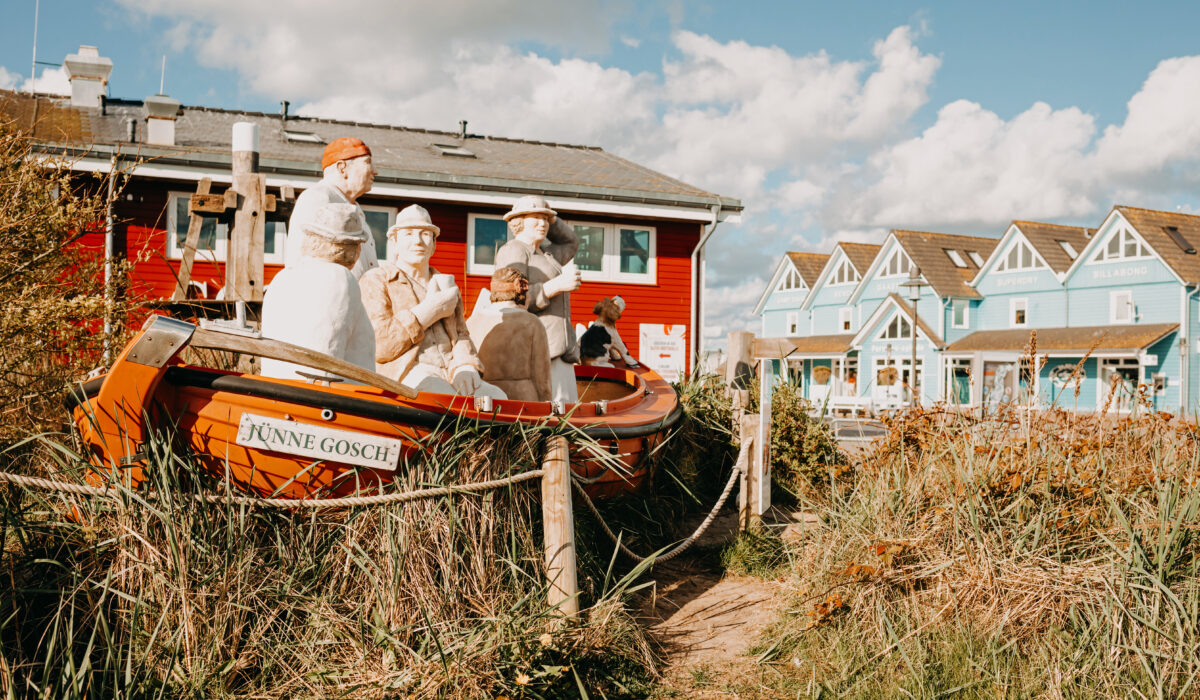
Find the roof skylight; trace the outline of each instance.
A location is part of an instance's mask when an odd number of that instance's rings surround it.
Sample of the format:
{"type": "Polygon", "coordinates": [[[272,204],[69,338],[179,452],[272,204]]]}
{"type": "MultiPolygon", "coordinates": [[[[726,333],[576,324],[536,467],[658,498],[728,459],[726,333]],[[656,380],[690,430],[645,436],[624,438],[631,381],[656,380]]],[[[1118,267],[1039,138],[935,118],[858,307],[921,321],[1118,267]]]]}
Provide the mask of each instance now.
{"type": "Polygon", "coordinates": [[[984,263],[983,259],[979,253],[975,251],[966,251],[968,257],[974,262],[977,267],[982,267],[984,263]]]}
{"type": "Polygon", "coordinates": [[[1078,252],[1068,241],[1062,240],[1057,240],[1057,242],[1072,261],[1078,256],[1078,252]]]}
{"type": "Polygon", "coordinates": [[[442,144],[434,143],[434,148],[438,150],[439,154],[445,156],[472,158],[476,157],[474,153],[460,145],[452,144],[442,144]]]}
{"type": "Polygon", "coordinates": [[[1177,246],[1186,254],[1196,254],[1196,248],[1186,240],[1181,234],[1176,226],[1164,226],[1163,229],[1177,246]]]}
{"type": "Polygon", "coordinates": [[[283,134],[286,140],[290,142],[320,144],[324,143],[323,139],[315,133],[289,130],[283,130],[283,134]]]}
{"type": "Polygon", "coordinates": [[[966,268],[967,265],[961,254],[957,250],[947,249],[943,249],[945,253],[957,268],[966,268]]]}

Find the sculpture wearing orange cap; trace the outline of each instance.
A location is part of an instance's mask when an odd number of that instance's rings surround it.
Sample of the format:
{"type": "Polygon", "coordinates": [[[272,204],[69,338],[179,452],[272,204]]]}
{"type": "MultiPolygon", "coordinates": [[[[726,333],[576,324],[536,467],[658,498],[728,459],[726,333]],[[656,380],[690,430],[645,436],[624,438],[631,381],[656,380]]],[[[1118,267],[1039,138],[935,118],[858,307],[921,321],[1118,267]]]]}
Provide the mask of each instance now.
{"type": "Polygon", "coordinates": [[[305,230],[321,207],[329,203],[352,204],[357,207],[363,228],[368,234],[357,263],[351,271],[357,279],[378,265],[375,241],[365,216],[356,200],[369,191],[376,175],[369,147],[359,139],[351,137],[341,137],[328,144],[322,156],[323,179],[314,186],[304,191],[297,199],[287,228],[288,232],[285,254],[285,266],[290,266],[301,258],[305,230]]]}

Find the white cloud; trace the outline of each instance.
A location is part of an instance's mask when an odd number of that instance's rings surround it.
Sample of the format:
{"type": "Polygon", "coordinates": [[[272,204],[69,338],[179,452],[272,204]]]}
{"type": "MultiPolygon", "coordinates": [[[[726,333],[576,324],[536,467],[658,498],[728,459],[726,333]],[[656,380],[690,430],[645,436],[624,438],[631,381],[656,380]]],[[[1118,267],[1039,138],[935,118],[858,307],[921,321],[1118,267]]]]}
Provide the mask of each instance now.
{"type": "Polygon", "coordinates": [[[1142,87],[1128,102],[1128,115],[1124,123],[1107,127],[1097,147],[1094,166],[1111,175],[1123,177],[1150,174],[1175,164],[1200,161],[1200,55],[1163,60],[1151,73],[1142,87]]]}
{"type": "Polygon", "coordinates": [[[1108,126],[1098,139],[1094,117],[1073,106],[1057,110],[1040,101],[1007,122],[976,103],[959,100],[942,107],[935,123],[918,136],[882,147],[840,180],[823,206],[822,221],[828,226],[940,227],[969,225],[996,232],[1012,218],[1065,219],[1094,224],[1112,203],[1120,202],[1173,208],[1178,197],[1200,183],[1200,71],[1200,56],[1168,59],[1159,64],[1128,103],[1128,112],[1123,124],[1108,126]]]}
{"type": "Polygon", "coordinates": [[[15,88],[21,77],[19,74],[8,71],[4,66],[0,66],[0,89],[11,90],[15,88]]]}
{"type": "Polygon", "coordinates": [[[1085,187],[1089,175],[1081,169],[1083,153],[1095,134],[1094,118],[1073,107],[1057,111],[1041,102],[1007,122],[977,104],[960,100],[941,108],[936,122],[919,136],[881,149],[868,159],[859,178],[843,183],[854,193],[841,211],[830,212],[828,219],[852,226],[925,227],[961,223],[1001,222],[1015,217],[1036,218],[1086,215],[1096,208],[1085,187]]]}
{"type": "Polygon", "coordinates": [[[22,79],[22,74],[9,71],[4,67],[0,65],[0,89],[15,90],[27,92],[33,91],[58,95],[69,95],[71,90],[68,76],[65,67],[49,68],[44,68],[35,81],[29,78],[22,79]]]}

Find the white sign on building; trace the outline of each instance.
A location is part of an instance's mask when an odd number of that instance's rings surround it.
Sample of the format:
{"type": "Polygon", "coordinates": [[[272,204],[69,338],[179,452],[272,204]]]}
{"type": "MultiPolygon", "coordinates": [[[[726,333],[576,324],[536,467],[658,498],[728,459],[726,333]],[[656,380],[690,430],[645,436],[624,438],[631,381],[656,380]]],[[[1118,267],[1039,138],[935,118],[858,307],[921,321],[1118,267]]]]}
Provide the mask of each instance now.
{"type": "Polygon", "coordinates": [[[639,362],[652,369],[669,382],[676,382],[683,378],[686,369],[687,325],[655,324],[639,324],[639,362]]]}

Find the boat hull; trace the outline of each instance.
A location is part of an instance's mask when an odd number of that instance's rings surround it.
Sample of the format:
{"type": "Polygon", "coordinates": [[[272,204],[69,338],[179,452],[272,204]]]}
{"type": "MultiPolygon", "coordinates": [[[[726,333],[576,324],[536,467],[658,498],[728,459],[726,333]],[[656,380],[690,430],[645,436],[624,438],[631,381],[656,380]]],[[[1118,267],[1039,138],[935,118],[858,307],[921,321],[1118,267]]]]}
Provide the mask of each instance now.
{"type": "Polygon", "coordinates": [[[373,386],[309,383],[196,367],[176,361],[165,363],[156,376],[138,364],[126,368],[119,359],[111,372],[81,387],[72,396],[75,423],[96,467],[106,471],[119,470],[132,482],[142,478],[136,443],[147,438],[152,423],[175,426],[178,438],[207,470],[249,492],[265,496],[296,498],[325,498],[386,489],[408,461],[427,452],[435,442],[467,426],[512,431],[517,424],[530,431],[563,433],[572,445],[571,464],[592,497],[605,498],[638,491],[650,479],[648,456],[679,418],[678,398],[669,384],[651,370],[577,366],[581,402],[557,407],[547,402],[493,401],[491,406],[477,406],[474,398],[422,393],[410,399],[373,386]],[[384,468],[338,461],[334,454],[319,458],[302,449],[305,434],[330,435],[330,449],[361,441],[394,441],[399,454],[384,468]],[[289,436],[269,445],[247,438],[246,421],[285,427],[274,436],[289,436]],[[141,424],[131,426],[132,416],[142,416],[141,424]],[[149,386],[129,388],[140,382],[149,386]]]}

